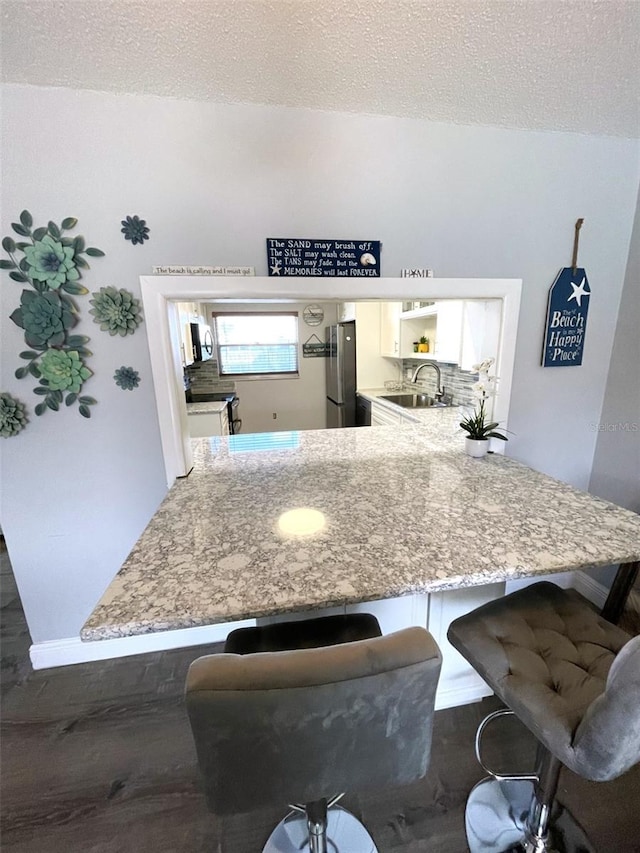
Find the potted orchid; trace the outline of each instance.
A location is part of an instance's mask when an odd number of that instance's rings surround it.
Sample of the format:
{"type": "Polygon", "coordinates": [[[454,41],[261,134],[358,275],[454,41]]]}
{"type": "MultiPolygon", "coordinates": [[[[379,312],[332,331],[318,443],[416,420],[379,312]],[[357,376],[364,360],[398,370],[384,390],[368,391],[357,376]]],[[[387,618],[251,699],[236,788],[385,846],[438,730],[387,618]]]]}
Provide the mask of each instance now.
{"type": "Polygon", "coordinates": [[[460,426],[467,434],[465,441],[465,449],[468,454],[474,457],[484,457],[488,451],[489,439],[493,437],[507,442],[507,437],[501,432],[495,431],[499,424],[488,419],[486,408],[486,401],[496,395],[497,376],[488,374],[495,361],[495,358],[488,358],[479,364],[472,366],[472,370],[478,373],[478,380],[472,385],[472,394],[479,403],[472,413],[460,422],[460,426]]]}

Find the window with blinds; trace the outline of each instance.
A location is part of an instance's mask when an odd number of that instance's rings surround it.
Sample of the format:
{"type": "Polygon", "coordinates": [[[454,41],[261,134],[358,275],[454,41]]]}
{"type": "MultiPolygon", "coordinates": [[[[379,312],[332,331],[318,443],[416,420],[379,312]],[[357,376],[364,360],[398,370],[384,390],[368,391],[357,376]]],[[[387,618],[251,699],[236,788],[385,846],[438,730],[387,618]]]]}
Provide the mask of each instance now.
{"type": "Polygon", "coordinates": [[[219,366],[220,375],[265,375],[298,374],[298,313],[266,313],[214,314],[219,366]]]}

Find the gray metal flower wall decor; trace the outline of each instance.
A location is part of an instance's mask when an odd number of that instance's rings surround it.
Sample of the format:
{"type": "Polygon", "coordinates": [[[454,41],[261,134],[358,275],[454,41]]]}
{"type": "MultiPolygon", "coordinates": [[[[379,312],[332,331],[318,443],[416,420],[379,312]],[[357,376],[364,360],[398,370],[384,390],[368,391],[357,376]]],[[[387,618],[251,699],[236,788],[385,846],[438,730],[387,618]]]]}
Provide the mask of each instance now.
{"type": "Polygon", "coordinates": [[[94,307],[88,312],[94,316],[94,322],[100,324],[101,330],[108,331],[110,335],[117,335],[124,336],[128,334],[133,334],[142,321],[140,302],[132,293],[124,289],[119,290],[113,287],[104,287],[93,293],[90,303],[94,307]]]}
{"type": "Polygon", "coordinates": [[[149,230],[144,219],[140,219],[137,215],[132,216],[128,216],[120,222],[122,226],[121,231],[124,235],[125,240],[130,240],[133,245],[138,244],[142,245],[144,241],[149,239],[149,230]]]}
{"type": "Polygon", "coordinates": [[[94,398],[80,394],[83,384],[93,374],[83,361],[92,354],[87,348],[88,337],[70,333],[78,321],[78,310],[71,296],[86,295],[89,291],[80,282],[83,270],[90,268],[85,256],[102,257],[105,252],[94,247],[86,247],[83,236],[64,236],[77,226],[77,219],[70,217],[63,219],[60,226],[51,220],[46,227],[33,228],[33,219],[29,211],[23,209],[18,222],[12,224],[13,231],[25,240],[16,242],[10,235],[2,239],[2,246],[10,260],[0,259],[0,269],[8,270],[10,278],[31,288],[22,290],[19,307],[9,316],[23,331],[28,349],[18,355],[28,363],[15,371],[16,378],[21,379],[29,375],[39,381],[33,392],[43,399],[34,407],[37,416],[48,410],[58,411],[63,402],[68,406],[76,404],[82,417],[90,417],[90,407],[97,402],[94,398]]]}
{"type": "Polygon", "coordinates": [[[122,366],[114,372],[114,377],[115,383],[123,390],[133,390],[139,386],[140,380],[139,373],[131,367],[122,366]]]}
{"type": "Polygon", "coordinates": [[[28,420],[25,410],[25,405],[8,393],[2,392],[0,395],[0,437],[7,438],[18,434],[24,427],[28,420]]]}

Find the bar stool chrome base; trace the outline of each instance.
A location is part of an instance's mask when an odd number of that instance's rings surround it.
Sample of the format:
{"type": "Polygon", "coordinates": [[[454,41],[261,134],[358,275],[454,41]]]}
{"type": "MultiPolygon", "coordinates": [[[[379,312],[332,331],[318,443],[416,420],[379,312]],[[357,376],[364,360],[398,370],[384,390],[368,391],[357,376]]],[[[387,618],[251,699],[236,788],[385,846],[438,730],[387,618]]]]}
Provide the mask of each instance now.
{"type": "Polygon", "coordinates": [[[532,781],[526,780],[498,779],[487,777],[475,785],[468,798],[465,815],[467,840],[471,853],[596,853],[580,826],[566,809],[556,802],[552,811],[549,831],[546,839],[528,839],[526,831],[527,819],[532,801],[534,786],[532,781]]]}
{"type": "MultiPolygon", "coordinates": [[[[355,816],[340,806],[331,806],[327,811],[326,843],[324,850],[328,853],[378,853],[378,850],[366,828],[355,816]]],[[[263,853],[315,853],[310,845],[308,824],[306,814],[297,810],[289,813],[275,828],[263,849],[263,853]]],[[[317,851],[323,851],[322,842],[318,842],[317,851]]]]}

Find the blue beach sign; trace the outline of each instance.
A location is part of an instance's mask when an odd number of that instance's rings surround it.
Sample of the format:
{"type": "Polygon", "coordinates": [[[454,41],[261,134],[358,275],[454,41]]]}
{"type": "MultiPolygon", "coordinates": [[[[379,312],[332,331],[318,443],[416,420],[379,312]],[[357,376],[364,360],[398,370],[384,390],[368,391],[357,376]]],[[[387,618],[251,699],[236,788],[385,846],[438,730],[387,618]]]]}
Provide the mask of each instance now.
{"type": "Polygon", "coordinates": [[[584,268],[575,268],[567,267],[562,269],[551,288],[549,293],[544,344],[542,358],[542,367],[571,366],[578,366],[582,364],[582,359],[591,291],[584,268]]]}

